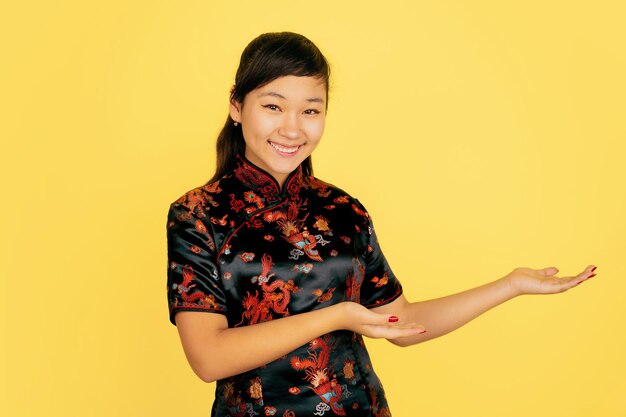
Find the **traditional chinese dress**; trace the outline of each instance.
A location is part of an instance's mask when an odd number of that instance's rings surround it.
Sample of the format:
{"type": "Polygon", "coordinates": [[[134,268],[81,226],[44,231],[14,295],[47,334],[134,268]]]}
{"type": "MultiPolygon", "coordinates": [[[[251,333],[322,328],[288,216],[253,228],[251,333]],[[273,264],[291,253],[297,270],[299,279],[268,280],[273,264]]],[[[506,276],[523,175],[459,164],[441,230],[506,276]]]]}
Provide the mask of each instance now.
{"type": "MultiPolygon", "coordinates": [[[[169,208],[167,227],[168,256],[167,293],[170,321],[175,325],[174,314],[183,310],[222,314],[227,318],[229,327],[240,327],[323,308],[344,301],[355,301],[367,307],[383,306],[401,296],[402,288],[389,266],[377,241],[372,220],[361,203],[336,186],[303,174],[301,165],[289,174],[282,188],[269,173],[238,154],[236,167],[217,181],[192,189],[173,202],[169,208]]],[[[212,416],[283,416],[292,417],[315,416],[391,416],[382,385],[373,368],[361,334],[345,330],[339,330],[322,335],[284,356],[256,369],[217,381],[212,416]]],[[[282,337],[278,334],[267,337],[282,337]]]]}

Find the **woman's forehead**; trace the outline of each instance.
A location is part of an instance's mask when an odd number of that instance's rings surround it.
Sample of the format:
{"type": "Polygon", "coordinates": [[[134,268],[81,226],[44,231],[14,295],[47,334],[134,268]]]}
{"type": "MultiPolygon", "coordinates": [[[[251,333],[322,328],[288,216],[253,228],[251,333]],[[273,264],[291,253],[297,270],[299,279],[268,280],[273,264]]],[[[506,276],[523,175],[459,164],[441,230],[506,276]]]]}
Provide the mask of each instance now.
{"type": "Polygon", "coordinates": [[[259,98],[268,96],[283,100],[303,101],[325,103],[326,83],[324,79],[320,77],[308,76],[297,76],[289,75],[280,77],[255,90],[254,95],[259,98]]]}

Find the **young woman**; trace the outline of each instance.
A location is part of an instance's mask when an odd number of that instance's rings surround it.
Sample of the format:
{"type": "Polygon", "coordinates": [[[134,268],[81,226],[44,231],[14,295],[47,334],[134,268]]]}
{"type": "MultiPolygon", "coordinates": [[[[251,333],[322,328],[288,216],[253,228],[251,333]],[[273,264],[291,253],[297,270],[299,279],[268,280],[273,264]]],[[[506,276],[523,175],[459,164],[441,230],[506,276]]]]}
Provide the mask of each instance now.
{"type": "Polygon", "coordinates": [[[595,275],[591,264],[576,276],[557,277],[555,267],[541,269],[517,268],[503,277],[479,287],[445,297],[412,303],[402,295],[402,286],[390,268],[377,241],[371,217],[361,203],[340,188],[314,177],[310,156],[322,137],[328,103],[329,65],[317,47],[304,36],[289,32],[262,34],[244,49],[230,98],[229,115],[217,141],[217,166],[215,176],[206,184],[188,191],[170,205],[167,224],[168,256],[167,292],[171,324],[176,324],[189,365],[204,382],[218,381],[211,416],[279,415],[284,416],[391,416],[384,391],[368,355],[362,336],[387,339],[397,346],[409,346],[447,334],[488,310],[518,295],[561,293],[595,275]]]}

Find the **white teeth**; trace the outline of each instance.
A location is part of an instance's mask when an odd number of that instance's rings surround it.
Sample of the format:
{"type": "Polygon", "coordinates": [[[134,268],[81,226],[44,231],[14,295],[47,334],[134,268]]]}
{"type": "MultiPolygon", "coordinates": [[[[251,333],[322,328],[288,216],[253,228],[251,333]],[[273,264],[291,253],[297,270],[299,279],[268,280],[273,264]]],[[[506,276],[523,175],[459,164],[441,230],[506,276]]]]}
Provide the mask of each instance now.
{"type": "Polygon", "coordinates": [[[288,153],[294,153],[298,150],[300,146],[295,147],[291,148],[287,148],[279,145],[272,142],[269,142],[271,146],[272,146],[276,149],[281,152],[288,153]]]}

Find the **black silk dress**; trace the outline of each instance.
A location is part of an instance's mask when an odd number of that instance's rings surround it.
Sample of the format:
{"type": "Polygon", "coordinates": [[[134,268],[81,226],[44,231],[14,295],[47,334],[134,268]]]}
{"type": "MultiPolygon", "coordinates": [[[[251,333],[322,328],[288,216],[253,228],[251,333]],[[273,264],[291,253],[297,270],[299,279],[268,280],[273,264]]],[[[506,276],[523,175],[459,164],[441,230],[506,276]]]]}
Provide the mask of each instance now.
{"type": "MultiPolygon", "coordinates": [[[[276,180],[266,171],[238,154],[236,168],[217,181],[192,189],[171,204],[168,214],[167,229],[168,255],[167,292],[170,322],[175,325],[174,314],[183,310],[223,314],[232,329],[323,308],[344,301],[355,301],[369,308],[386,304],[401,296],[402,288],[389,266],[378,243],[371,218],[359,201],[333,185],[303,174],[301,166],[289,174],[281,191],[276,180]]],[[[286,355],[258,368],[217,381],[212,416],[275,416],[293,417],[316,416],[391,416],[383,387],[373,368],[362,336],[352,331],[338,330],[316,338],[286,355]]],[[[267,337],[280,338],[280,333],[267,337]]]]}

